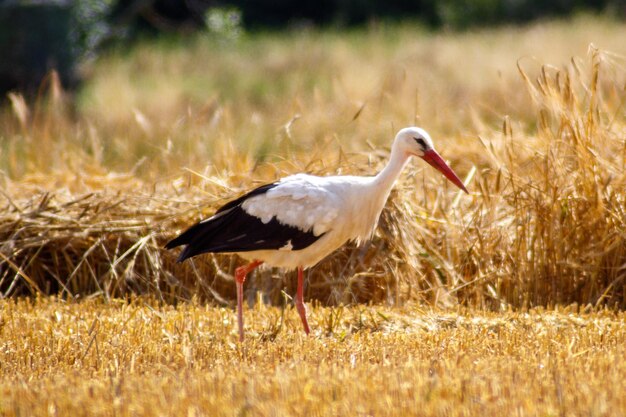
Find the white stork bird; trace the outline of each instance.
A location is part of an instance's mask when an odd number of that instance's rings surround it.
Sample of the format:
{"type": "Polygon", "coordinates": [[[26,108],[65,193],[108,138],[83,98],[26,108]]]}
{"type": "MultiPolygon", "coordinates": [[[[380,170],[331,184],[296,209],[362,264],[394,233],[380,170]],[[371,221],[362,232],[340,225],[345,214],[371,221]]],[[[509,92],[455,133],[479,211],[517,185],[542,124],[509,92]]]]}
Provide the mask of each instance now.
{"type": "Polygon", "coordinates": [[[239,339],[243,342],[243,287],[247,274],[263,263],[271,266],[299,270],[295,305],[302,321],[306,335],[310,332],[303,300],[303,269],[314,265],[348,241],[364,242],[372,236],[385,203],[396,180],[411,156],[419,156],[442,173],[453,183],[467,193],[464,184],[434,149],[431,138],[425,130],[417,127],[409,127],[398,131],[392,146],[390,159],[384,169],[375,176],[332,176],[322,177],[304,174],[296,174],[257,188],[219,208],[213,216],[194,225],[167,244],[168,249],[186,244],[177,262],[204,253],[234,253],[251,262],[235,270],[239,339]]]}

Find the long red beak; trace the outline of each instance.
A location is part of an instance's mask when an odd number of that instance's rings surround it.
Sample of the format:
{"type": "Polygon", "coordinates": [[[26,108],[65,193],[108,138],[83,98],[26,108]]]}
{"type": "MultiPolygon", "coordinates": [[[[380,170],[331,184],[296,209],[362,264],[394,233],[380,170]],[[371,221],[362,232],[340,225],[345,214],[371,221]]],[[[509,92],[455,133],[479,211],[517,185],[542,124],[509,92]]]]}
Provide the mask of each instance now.
{"type": "Polygon", "coordinates": [[[466,188],[463,183],[455,173],[446,163],[441,157],[435,150],[427,150],[422,157],[425,161],[442,173],[449,180],[465,192],[469,194],[466,188]]]}

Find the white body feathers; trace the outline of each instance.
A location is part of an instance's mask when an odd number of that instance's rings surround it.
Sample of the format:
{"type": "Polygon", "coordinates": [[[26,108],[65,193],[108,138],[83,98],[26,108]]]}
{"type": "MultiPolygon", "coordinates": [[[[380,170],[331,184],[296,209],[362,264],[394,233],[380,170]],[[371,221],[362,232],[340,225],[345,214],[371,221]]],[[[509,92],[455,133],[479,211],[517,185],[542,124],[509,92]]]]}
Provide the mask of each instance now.
{"type": "Polygon", "coordinates": [[[260,195],[253,196],[242,203],[243,210],[267,223],[274,217],[282,224],[292,226],[304,231],[311,231],[321,238],[306,248],[299,250],[291,250],[288,245],[280,250],[263,250],[238,253],[244,258],[250,260],[263,260],[267,265],[291,269],[301,266],[305,268],[314,265],[348,241],[354,240],[360,243],[369,239],[373,234],[386,201],[395,181],[410,156],[395,152],[384,170],[374,177],[345,176],[320,177],[304,174],[291,175],[282,179],[277,186],[260,195]]]}

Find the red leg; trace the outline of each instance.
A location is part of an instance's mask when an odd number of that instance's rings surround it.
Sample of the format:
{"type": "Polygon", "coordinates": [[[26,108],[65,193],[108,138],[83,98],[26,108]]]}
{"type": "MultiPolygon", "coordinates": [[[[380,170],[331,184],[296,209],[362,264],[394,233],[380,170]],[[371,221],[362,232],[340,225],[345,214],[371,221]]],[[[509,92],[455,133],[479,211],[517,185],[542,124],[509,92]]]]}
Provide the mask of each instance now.
{"type": "Polygon", "coordinates": [[[309,325],[308,325],[306,309],[303,299],[303,284],[304,280],[303,273],[303,268],[299,266],[298,271],[298,278],[297,291],[295,301],[296,308],[300,316],[301,320],[303,324],[304,330],[307,335],[310,333],[309,325]]]}
{"type": "Polygon", "coordinates": [[[238,267],[235,271],[235,275],[237,291],[237,313],[239,333],[239,339],[242,343],[244,339],[243,318],[243,285],[245,281],[247,274],[253,271],[253,270],[264,262],[256,260],[245,266],[238,267]]]}

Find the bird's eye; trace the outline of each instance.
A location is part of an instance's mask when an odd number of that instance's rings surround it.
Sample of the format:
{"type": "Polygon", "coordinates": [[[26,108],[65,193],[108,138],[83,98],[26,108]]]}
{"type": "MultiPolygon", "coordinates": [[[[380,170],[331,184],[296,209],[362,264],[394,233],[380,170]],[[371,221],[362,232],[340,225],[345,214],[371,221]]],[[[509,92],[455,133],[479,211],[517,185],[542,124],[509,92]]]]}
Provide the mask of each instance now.
{"type": "Polygon", "coordinates": [[[424,140],[425,139],[414,137],[414,140],[423,148],[427,147],[426,146],[426,144],[424,140]]]}

